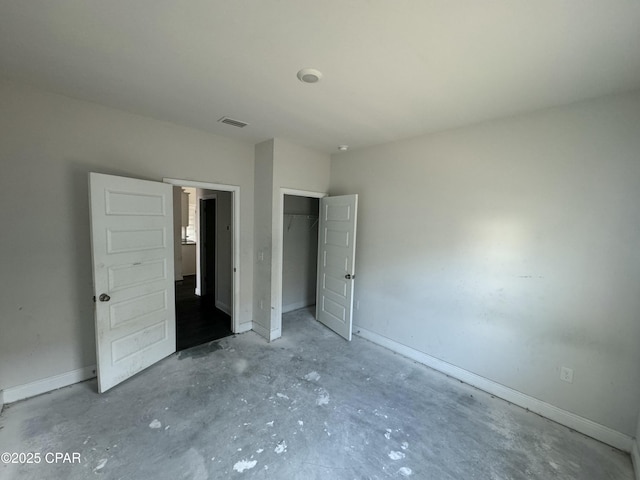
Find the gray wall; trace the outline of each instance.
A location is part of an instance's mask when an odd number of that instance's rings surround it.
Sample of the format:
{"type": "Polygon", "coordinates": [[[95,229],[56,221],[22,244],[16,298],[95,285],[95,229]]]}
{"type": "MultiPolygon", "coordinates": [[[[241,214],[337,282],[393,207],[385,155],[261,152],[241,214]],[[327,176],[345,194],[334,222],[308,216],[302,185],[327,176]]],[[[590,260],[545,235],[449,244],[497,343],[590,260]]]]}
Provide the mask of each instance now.
{"type": "Polygon", "coordinates": [[[355,314],[355,324],[414,349],[631,436],[635,436],[640,394],[640,347],[640,92],[636,92],[403,141],[332,156],[330,194],[359,193],[356,300],[361,302],[355,314]],[[562,365],[575,369],[573,384],[560,381],[559,372],[562,365]]]}
{"type": "Polygon", "coordinates": [[[2,170],[0,177],[0,223],[11,227],[0,238],[0,390],[95,364],[94,316],[89,234],[88,172],[93,171],[160,181],[165,177],[238,185],[241,189],[240,311],[238,315],[242,323],[251,322],[253,287],[253,146],[210,134],[7,83],[0,83],[0,163],[2,170]]]}
{"type": "Polygon", "coordinates": [[[317,198],[310,198],[298,196],[285,195],[284,208],[283,237],[282,313],[315,304],[317,278],[318,226],[319,201],[317,198]]]}

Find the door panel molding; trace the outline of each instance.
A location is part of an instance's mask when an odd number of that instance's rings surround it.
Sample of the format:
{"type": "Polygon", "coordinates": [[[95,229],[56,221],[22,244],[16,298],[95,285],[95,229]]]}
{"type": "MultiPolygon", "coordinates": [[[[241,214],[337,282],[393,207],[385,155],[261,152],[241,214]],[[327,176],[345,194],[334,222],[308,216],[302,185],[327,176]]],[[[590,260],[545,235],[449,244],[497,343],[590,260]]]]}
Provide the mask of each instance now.
{"type": "Polygon", "coordinates": [[[165,183],[94,173],[89,173],[91,244],[95,302],[96,347],[98,388],[101,393],[175,352],[175,298],[173,269],[174,247],[168,236],[173,230],[173,188],[165,183]],[[149,270],[148,265],[157,267],[149,270]],[[161,299],[159,307],[158,294],[161,299]]]}
{"type": "Polygon", "coordinates": [[[343,195],[345,196],[326,197],[321,199],[319,225],[317,299],[316,319],[346,339],[350,341],[352,336],[353,299],[355,271],[355,248],[357,225],[357,211],[358,195],[343,195]]]}

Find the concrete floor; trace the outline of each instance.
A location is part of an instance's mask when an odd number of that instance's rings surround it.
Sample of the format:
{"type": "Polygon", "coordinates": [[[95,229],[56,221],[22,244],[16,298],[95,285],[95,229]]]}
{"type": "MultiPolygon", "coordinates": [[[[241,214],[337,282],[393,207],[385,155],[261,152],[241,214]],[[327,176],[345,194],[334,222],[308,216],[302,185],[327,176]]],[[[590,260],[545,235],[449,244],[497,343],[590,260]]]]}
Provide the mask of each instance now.
{"type": "Polygon", "coordinates": [[[23,466],[0,464],[0,479],[88,479],[210,479],[225,478],[320,479],[373,479],[410,477],[420,479],[602,479],[634,480],[630,456],[461,383],[357,337],[350,344],[313,320],[308,310],[302,310],[285,315],[283,338],[269,345],[252,332],[186,350],[163,361],[101,396],[93,380],[8,406],[0,417],[0,452],[40,452],[42,463],[23,466]],[[80,463],[45,463],[45,453],[79,453],[80,463]]]}

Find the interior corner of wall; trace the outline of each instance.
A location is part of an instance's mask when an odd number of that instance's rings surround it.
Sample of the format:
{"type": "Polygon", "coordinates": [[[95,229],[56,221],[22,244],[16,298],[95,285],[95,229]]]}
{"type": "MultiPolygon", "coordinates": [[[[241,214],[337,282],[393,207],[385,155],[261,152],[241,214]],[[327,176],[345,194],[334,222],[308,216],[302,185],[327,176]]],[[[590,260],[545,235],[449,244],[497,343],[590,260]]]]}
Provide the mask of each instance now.
{"type": "Polygon", "coordinates": [[[632,462],[634,468],[635,476],[636,480],[640,480],[640,446],[639,444],[640,440],[637,436],[633,442],[631,454],[632,462]]]}
{"type": "Polygon", "coordinates": [[[257,319],[254,319],[252,323],[252,327],[253,331],[268,341],[270,340],[270,331],[262,325],[261,325],[257,319]]]}

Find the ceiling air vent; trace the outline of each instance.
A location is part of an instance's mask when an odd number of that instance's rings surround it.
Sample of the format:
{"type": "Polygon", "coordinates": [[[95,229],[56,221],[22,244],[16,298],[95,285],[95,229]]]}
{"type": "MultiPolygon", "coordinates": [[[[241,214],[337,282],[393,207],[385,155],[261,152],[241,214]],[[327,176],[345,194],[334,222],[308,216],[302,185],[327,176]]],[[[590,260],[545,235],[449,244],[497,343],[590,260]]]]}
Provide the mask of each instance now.
{"type": "Polygon", "coordinates": [[[248,123],[238,120],[230,118],[225,116],[219,119],[218,122],[232,126],[240,128],[242,128],[248,125],[248,123]]]}

